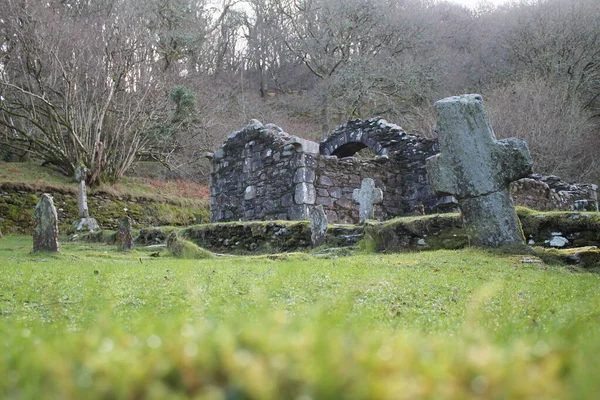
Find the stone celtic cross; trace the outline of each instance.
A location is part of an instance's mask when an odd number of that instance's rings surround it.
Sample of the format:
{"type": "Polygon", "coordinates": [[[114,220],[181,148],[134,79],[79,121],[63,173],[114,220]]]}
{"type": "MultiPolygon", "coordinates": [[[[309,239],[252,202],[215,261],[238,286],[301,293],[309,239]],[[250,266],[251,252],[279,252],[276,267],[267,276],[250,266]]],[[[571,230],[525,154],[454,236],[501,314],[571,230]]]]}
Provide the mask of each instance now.
{"type": "Polygon", "coordinates": [[[381,189],[375,187],[375,181],[371,178],[366,178],[362,181],[360,189],[354,189],[353,194],[353,200],[359,204],[359,218],[361,223],[368,219],[374,219],[374,205],[383,201],[383,194],[381,189]]]}
{"type": "Polygon", "coordinates": [[[471,94],[451,97],[439,101],[434,104],[438,117],[437,130],[439,137],[440,154],[429,158],[426,166],[431,184],[438,195],[454,195],[458,201],[467,233],[473,245],[487,247],[520,246],[524,245],[524,239],[508,187],[511,182],[526,176],[532,172],[532,162],[529,151],[525,142],[515,138],[496,140],[480,95],[471,94]]]}

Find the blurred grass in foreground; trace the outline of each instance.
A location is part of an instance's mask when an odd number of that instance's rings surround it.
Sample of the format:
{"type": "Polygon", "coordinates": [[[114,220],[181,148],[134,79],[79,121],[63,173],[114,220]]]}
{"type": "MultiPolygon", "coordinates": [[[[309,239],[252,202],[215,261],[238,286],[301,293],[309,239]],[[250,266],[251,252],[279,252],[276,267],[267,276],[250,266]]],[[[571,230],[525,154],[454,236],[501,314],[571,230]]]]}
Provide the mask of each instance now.
{"type": "Polygon", "coordinates": [[[600,275],[536,263],[521,263],[519,256],[501,256],[477,250],[445,251],[387,255],[374,254],[328,259],[300,253],[253,257],[230,257],[206,260],[177,260],[164,255],[154,259],[143,249],[121,254],[108,245],[61,242],[61,254],[30,254],[31,238],[8,236],[0,241],[0,334],[2,341],[0,368],[0,398],[117,398],[302,399],[535,398],[595,398],[600,391],[600,275]]]}

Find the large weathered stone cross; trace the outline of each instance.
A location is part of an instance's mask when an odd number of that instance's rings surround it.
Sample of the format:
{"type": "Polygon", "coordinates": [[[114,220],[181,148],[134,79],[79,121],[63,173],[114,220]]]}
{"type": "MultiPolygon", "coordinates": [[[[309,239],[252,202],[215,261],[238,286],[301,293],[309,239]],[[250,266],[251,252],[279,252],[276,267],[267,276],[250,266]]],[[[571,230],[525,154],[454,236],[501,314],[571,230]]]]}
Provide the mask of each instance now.
{"type": "Polygon", "coordinates": [[[508,188],[509,183],[530,174],[532,170],[532,161],[526,142],[515,138],[496,140],[480,95],[471,94],[446,98],[434,104],[438,117],[437,130],[439,137],[440,154],[429,158],[426,166],[431,184],[438,195],[452,195],[456,197],[461,210],[466,230],[472,244],[487,247],[518,246],[524,245],[524,238],[508,188]]]}
{"type": "Polygon", "coordinates": [[[353,200],[359,204],[359,218],[361,223],[368,219],[374,219],[374,204],[380,203],[383,199],[383,194],[381,189],[375,187],[375,181],[371,178],[366,178],[362,181],[360,189],[354,189],[353,194],[353,200]]]}

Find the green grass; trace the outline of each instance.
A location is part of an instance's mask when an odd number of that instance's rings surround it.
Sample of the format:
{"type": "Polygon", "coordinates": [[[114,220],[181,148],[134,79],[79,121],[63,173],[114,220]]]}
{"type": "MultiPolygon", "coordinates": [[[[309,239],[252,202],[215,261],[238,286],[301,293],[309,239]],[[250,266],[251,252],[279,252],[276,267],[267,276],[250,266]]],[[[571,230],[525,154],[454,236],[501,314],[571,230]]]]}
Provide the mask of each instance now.
{"type": "Polygon", "coordinates": [[[441,251],[391,255],[365,254],[341,257],[297,253],[251,257],[222,257],[205,260],[183,260],[170,257],[166,251],[159,257],[150,257],[151,248],[122,253],[114,247],[95,243],[62,243],[61,254],[30,254],[31,238],[5,235],[0,244],[0,398],[78,398],[339,399],[388,399],[449,398],[468,399],[595,398],[600,391],[600,275],[538,263],[521,263],[521,256],[498,255],[479,250],[441,251]]]}

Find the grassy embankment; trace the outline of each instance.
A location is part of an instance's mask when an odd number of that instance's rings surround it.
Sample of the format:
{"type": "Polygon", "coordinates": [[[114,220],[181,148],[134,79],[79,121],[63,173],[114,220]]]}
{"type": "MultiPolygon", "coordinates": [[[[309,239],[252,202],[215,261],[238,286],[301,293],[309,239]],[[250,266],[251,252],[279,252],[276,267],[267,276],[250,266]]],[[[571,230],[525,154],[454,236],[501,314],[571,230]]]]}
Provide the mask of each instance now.
{"type": "Polygon", "coordinates": [[[510,399],[595,398],[600,391],[600,275],[537,263],[524,263],[521,256],[498,255],[478,250],[442,251],[389,255],[363,254],[337,258],[306,254],[289,254],[252,257],[226,257],[207,260],[178,260],[164,254],[154,259],[145,248],[122,254],[109,245],[64,243],[60,254],[30,254],[31,238],[8,235],[0,241],[0,377],[0,398],[89,398],[326,399],[506,398],[510,399]]]}
{"type": "MultiPolygon", "coordinates": [[[[205,199],[208,197],[208,187],[179,180],[158,180],[141,177],[125,176],[117,184],[103,184],[94,188],[88,188],[88,193],[103,192],[117,196],[155,198],[159,201],[168,201],[185,204],[187,198],[189,201],[205,199]]],[[[12,163],[0,161],[0,182],[10,182],[32,187],[45,187],[77,192],[77,185],[72,178],[63,175],[49,168],[41,167],[39,162],[12,163]]]]}
{"type": "MultiPolygon", "coordinates": [[[[207,221],[209,217],[208,204],[208,186],[181,181],[164,181],[139,177],[124,177],[119,183],[111,185],[106,184],[88,189],[88,203],[90,212],[103,229],[114,229],[118,226],[120,219],[127,215],[133,218],[135,227],[163,225],[187,225],[202,221],[207,221]]],[[[59,213],[59,228],[62,233],[69,232],[73,222],[78,220],[77,191],[77,184],[71,179],[46,168],[40,167],[38,163],[12,163],[0,162],[0,192],[7,192],[0,197],[0,230],[5,233],[29,233],[33,225],[33,212],[38,200],[39,193],[46,192],[52,194],[59,213]]]]}

